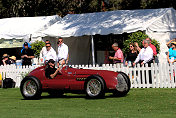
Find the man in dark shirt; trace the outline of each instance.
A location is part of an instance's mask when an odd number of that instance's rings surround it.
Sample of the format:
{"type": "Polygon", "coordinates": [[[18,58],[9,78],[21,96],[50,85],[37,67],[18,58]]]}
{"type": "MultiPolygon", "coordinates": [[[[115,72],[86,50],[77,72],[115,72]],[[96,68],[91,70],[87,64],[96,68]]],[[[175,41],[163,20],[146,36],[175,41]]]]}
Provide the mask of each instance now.
{"type": "Polygon", "coordinates": [[[45,70],[45,76],[50,79],[54,78],[58,72],[59,70],[60,72],[60,68],[57,68],[56,70],[55,65],[55,61],[52,59],[50,59],[47,64],[47,66],[45,70]]]}
{"type": "Polygon", "coordinates": [[[22,65],[32,65],[32,61],[31,63],[32,58],[34,58],[34,55],[33,50],[28,47],[28,43],[26,41],[24,44],[25,49],[23,49],[21,59],[22,57],[22,65]]]}

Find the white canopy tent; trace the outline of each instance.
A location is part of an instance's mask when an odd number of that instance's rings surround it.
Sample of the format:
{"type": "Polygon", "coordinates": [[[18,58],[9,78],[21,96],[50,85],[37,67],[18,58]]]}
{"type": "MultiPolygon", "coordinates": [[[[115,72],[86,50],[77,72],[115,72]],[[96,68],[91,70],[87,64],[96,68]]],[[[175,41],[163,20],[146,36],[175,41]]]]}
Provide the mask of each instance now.
{"type": "MultiPolygon", "coordinates": [[[[45,36],[40,32],[46,29],[50,26],[52,25],[61,19],[58,15],[53,15],[55,16],[50,16],[32,17],[20,17],[8,18],[0,19],[0,48],[7,47],[5,48],[10,47],[10,44],[13,44],[14,47],[15,42],[19,44],[21,45],[21,40],[19,43],[18,41],[20,40],[16,40],[17,39],[23,39],[27,41],[29,41],[29,38],[37,39],[39,37],[45,36]],[[13,40],[10,40],[8,39],[12,39],[13,40]],[[2,42],[4,41],[5,43],[2,42]]],[[[17,44],[16,45],[17,48],[17,44]]]]}
{"type": "MultiPolygon", "coordinates": [[[[104,35],[111,34],[121,34],[125,32],[130,33],[135,32],[140,30],[142,31],[146,31],[146,32],[149,36],[150,37],[155,39],[159,41],[161,45],[161,51],[159,56],[159,60],[161,61],[165,61],[166,57],[165,51],[166,53],[168,50],[166,43],[169,40],[174,37],[176,37],[176,11],[172,8],[165,8],[163,9],[155,9],[133,10],[123,10],[111,11],[94,13],[78,14],[70,14],[66,16],[60,21],[59,21],[53,25],[43,32],[45,34],[48,36],[54,37],[59,36],[65,37],[89,35],[89,36],[97,34],[104,35]]],[[[81,45],[85,45],[87,44],[83,44],[81,45]]]]}
{"type": "MultiPolygon", "coordinates": [[[[94,57],[93,35],[98,34],[102,35],[113,34],[121,34],[125,32],[128,33],[139,31],[139,30],[144,31],[152,38],[156,39],[160,42],[161,50],[159,57],[160,62],[166,61],[166,54],[165,54],[168,50],[167,46],[164,44],[171,39],[176,37],[176,11],[171,8],[166,8],[164,9],[155,9],[133,10],[122,10],[102,12],[81,14],[70,14],[61,19],[58,15],[52,16],[30,17],[21,17],[0,19],[0,47],[2,43],[3,45],[3,41],[10,41],[3,47],[7,47],[11,44],[16,47],[15,42],[19,44],[18,39],[27,39],[31,38],[33,41],[37,40],[41,40],[41,37],[54,37],[53,43],[56,50],[57,48],[55,37],[61,36],[65,38],[65,43],[67,43],[74,56],[75,57],[71,57],[75,65],[76,61],[76,57],[86,57],[81,59],[78,63],[84,64],[82,60],[88,60],[86,55],[90,55],[90,49],[88,48],[92,42],[92,56],[94,57]],[[77,48],[76,51],[74,45],[78,44],[84,46],[81,48],[77,48]],[[82,51],[86,51],[79,56],[77,53],[82,51]],[[73,41],[69,41],[74,38],[75,44],[73,44],[73,41]],[[6,39],[16,39],[12,41],[6,39]],[[82,39],[80,42],[76,39],[82,39]],[[72,51],[75,50],[75,52],[72,51]]],[[[93,64],[95,61],[93,57],[93,64]]]]}

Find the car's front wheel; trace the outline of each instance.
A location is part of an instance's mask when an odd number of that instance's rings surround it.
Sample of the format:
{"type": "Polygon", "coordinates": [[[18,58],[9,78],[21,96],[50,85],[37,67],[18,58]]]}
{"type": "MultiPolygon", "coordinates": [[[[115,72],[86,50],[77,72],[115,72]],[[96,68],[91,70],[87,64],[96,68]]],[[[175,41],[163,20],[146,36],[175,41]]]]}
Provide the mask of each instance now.
{"type": "Polygon", "coordinates": [[[117,77],[117,81],[116,90],[112,93],[116,96],[123,97],[124,96],[129,92],[131,85],[129,77],[124,73],[122,72],[117,72],[119,73],[117,77]]]}
{"type": "Polygon", "coordinates": [[[105,93],[105,84],[102,78],[98,76],[92,76],[88,78],[85,83],[85,89],[87,97],[92,98],[100,98],[104,97],[105,93]]]}
{"type": "Polygon", "coordinates": [[[29,76],[25,77],[22,81],[20,86],[20,90],[22,95],[25,99],[39,99],[41,97],[42,89],[41,83],[39,79],[36,78],[31,76],[29,76]]]}

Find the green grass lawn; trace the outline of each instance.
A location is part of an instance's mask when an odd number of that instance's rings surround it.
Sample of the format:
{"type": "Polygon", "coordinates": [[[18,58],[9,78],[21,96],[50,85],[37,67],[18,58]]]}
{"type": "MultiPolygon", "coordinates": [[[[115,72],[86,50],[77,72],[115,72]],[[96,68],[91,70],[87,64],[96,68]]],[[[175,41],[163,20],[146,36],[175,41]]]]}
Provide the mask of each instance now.
{"type": "Polygon", "coordinates": [[[126,97],[112,97],[111,94],[106,94],[105,99],[85,99],[85,95],[69,94],[65,94],[64,98],[50,98],[47,93],[42,94],[42,99],[38,100],[23,100],[19,89],[0,89],[0,118],[176,118],[176,89],[157,89],[149,88],[151,89],[144,88],[146,89],[131,89],[126,97]]]}

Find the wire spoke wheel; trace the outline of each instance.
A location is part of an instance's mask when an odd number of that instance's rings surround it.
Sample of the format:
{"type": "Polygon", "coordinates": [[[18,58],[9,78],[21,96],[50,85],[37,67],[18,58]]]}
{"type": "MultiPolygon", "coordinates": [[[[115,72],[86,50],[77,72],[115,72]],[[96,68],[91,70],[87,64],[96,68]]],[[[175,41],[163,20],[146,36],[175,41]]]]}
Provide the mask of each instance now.
{"type": "Polygon", "coordinates": [[[40,80],[35,77],[28,76],[26,77],[22,80],[20,87],[20,89],[22,96],[26,99],[39,99],[41,97],[42,89],[41,83],[40,80]]]}
{"type": "Polygon", "coordinates": [[[124,97],[122,96],[124,96],[129,92],[131,84],[130,81],[129,77],[124,73],[123,72],[119,72],[118,76],[117,77],[117,81],[116,90],[112,93],[116,96],[124,97]]]}
{"type": "Polygon", "coordinates": [[[117,78],[118,85],[117,83],[116,89],[121,92],[129,90],[128,89],[128,85],[125,79],[125,77],[120,74],[119,74],[117,78]]]}
{"type": "Polygon", "coordinates": [[[23,87],[23,91],[24,95],[29,96],[34,96],[35,95],[37,90],[37,86],[35,82],[31,80],[27,80],[24,84],[23,87]]]}
{"type": "Polygon", "coordinates": [[[100,94],[102,86],[100,81],[96,79],[90,79],[87,84],[87,92],[89,96],[96,96],[100,94]]]}

